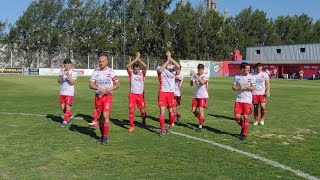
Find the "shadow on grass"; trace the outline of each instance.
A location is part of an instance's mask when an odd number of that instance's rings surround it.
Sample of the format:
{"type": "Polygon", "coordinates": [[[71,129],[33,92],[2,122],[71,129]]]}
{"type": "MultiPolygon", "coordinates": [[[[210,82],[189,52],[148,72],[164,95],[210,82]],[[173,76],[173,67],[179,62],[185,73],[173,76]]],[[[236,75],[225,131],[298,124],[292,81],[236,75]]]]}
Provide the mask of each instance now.
{"type": "MultiPolygon", "coordinates": [[[[207,126],[203,125],[203,129],[205,129],[209,131],[213,132],[217,134],[224,134],[239,138],[239,134],[234,134],[224,131],[217,129],[207,126]]],[[[190,125],[194,127],[195,128],[199,127],[198,126],[198,124],[188,123],[190,125]]]]}
{"type": "MultiPolygon", "coordinates": [[[[110,121],[116,125],[125,129],[129,129],[130,124],[129,120],[124,119],[121,121],[117,119],[110,119],[110,121]]],[[[156,127],[152,126],[147,124],[148,125],[144,125],[140,122],[136,121],[134,123],[135,127],[139,127],[147,130],[151,132],[159,134],[158,133],[160,132],[158,132],[156,127]]]]}
{"type": "MultiPolygon", "coordinates": [[[[75,125],[77,124],[72,124],[69,128],[70,131],[75,131],[83,134],[88,135],[93,138],[95,139],[99,139],[99,135],[98,137],[95,132],[95,128],[81,126],[75,125]]],[[[62,117],[49,114],[47,114],[46,118],[50,119],[55,122],[60,123],[64,122],[62,117]]],[[[80,117],[82,117],[81,115],[80,117]]]]}
{"type": "Polygon", "coordinates": [[[74,116],[77,117],[81,117],[82,118],[89,123],[91,123],[93,121],[93,117],[89,115],[83,114],[78,114],[74,116]]]}
{"type": "Polygon", "coordinates": [[[207,115],[215,117],[219,119],[223,119],[235,121],[235,118],[234,117],[230,117],[222,115],[212,114],[207,114],[207,115]]]}
{"type": "Polygon", "coordinates": [[[101,137],[97,136],[97,135],[95,131],[96,129],[91,127],[77,126],[79,125],[73,124],[69,127],[69,130],[79,132],[79,133],[87,135],[95,139],[99,139],[101,137]]]}
{"type": "Polygon", "coordinates": [[[46,118],[48,118],[55,122],[62,123],[63,122],[63,118],[61,116],[57,116],[50,114],[48,114],[47,113],[46,118]]]}

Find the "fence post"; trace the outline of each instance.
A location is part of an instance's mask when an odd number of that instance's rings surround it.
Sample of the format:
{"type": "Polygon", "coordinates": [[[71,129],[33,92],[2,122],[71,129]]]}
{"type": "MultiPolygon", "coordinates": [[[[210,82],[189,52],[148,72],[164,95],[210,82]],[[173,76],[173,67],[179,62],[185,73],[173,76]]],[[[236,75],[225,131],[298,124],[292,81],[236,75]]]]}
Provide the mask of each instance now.
{"type": "Polygon", "coordinates": [[[10,50],[11,54],[11,59],[10,57],[11,63],[11,69],[13,66],[13,55],[12,50],[10,50]]]}
{"type": "Polygon", "coordinates": [[[114,69],[114,59],[112,55],[111,58],[111,68],[114,69]]]}
{"type": "Polygon", "coordinates": [[[88,68],[86,69],[89,69],[90,57],[89,53],[87,57],[88,59],[88,68]]]}

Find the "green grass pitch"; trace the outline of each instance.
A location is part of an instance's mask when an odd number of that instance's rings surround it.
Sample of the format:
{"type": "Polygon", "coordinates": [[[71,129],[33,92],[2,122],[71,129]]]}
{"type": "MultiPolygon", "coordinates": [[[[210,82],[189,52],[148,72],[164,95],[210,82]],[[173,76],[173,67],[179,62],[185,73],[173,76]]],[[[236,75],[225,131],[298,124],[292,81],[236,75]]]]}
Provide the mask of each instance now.
{"type": "MultiPolygon", "coordinates": [[[[59,128],[62,113],[59,107],[59,85],[56,77],[22,76],[0,75],[0,179],[291,179],[302,179],[293,173],[270,165],[258,160],[203,142],[172,134],[167,134],[163,137],[159,137],[159,130],[157,98],[158,82],[157,77],[147,77],[145,84],[145,93],[147,108],[147,130],[137,127],[141,121],[139,110],[135,112],[136,127],[134,133],[128,134],[129,123],[128,118],[127,100],[129,89],[129,81],[127,77],[120,77],[121,87],[114,92],[114,101],[111,116],[112,121],[109,136],[109,145],[100,145],[96,140],[100,135],[99,128],[89,128],[86,124],[92,120],[94,97],[94,91],[89,89],[88,84],[89,77],[79,77],[76,83],[76,93],[72,111],[77,117],[74,125],[69,125],[65,128],[59,128]],[[15,113],[28,113],[23,115],[15,113]]],[[[208,140],[258,155],[311,175],[320,178],[320,133],[319,110],[320,99],[319,90],[320,81],[271,80],[271,95],[267,103],[267,112],[264,126],[254,126],[250,124],[247,141],[243,143],[237,136],[241,129],[233,119],[233,107],[236,93],[231,90],[232,78],[211,78],[209,82],[209,108],[205,110],[205,130],[200,133],[195,132],[198,122],[191,113],[191,103],[194,87],[189,87],[189,78],[185,78],[183,86],[182,105],[178,108],[182,115],[180,126],[174,126],[173,131],[208,140]]],[[[251,114],[250,121],[254,120],[251,114]]]]}

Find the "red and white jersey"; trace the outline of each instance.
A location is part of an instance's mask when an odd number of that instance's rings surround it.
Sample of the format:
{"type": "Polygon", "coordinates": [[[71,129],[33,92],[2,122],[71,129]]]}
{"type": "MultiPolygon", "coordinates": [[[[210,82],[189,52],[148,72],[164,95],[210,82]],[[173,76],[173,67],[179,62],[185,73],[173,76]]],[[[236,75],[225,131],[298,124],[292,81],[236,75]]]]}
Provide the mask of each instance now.
{"type": "MultiPolygon", "coordinates": [[[[66,75],[63,75],[63,78],[61,72],[59,72],[59,77],[62,77],[62,82],[60,91],[60,95],[73,96],[74,96],[74,85],[72,85],[70,81],[68,79],[66,75]]],[[[71,69],[72,70],[66,71],[65,69],[65,73],[67,73],[67,72],[71,75],[72,79],[77,79],[77,72],[76,72],[71,69]]]]}
{"type": "Polygon", "coordinates": [[[184,76],[181,74],[176,74],[175,77],[175,87],[174,96],[181,96],[181,88],[183,81],[184,76]]]}
{"type": "MultiPolygon", "coordinates": [[[[162,71],[161,73],[158,71],[158,79],[160,83],[159,90],[161,92],[174,92],[175,88],[175,78],[174,69],[174,65],[172,65],[162,71]]],[[[162,67],[158,66],[157,71],[162,67]]]]}
{"type": "Polygon", "coordinates": [[[193,81],[196,85],[196,87],[194,91],[194,98],[209,98],[208,93],[208,85],[209,75],[206,73],[201,74],[201,76],[198,72],[197,75],[197,76],[204,80],[206,80],[206,83],[205,84],[201,84],[194,76],[191,76],[191,80],[193,80],[193,81]]]}
{"type": "MultiPolygon", "coordinates": [[[[113,87],[113,83],[118,81],[118,78],[116,74],[111,68],[107,68],[106,70],[97,69],[93,71],[92,76],[90,80],[91,81],[95,81],[95,84],[99,87],[106,89],[107,88],[113,87]]],[[[96,94],[100,95],[101,96],[104,94],[110,94],[113,92],[111,91],[104,93],[100,92],[102,91],[96,90],[96,94]]]]}
{"type": "Polygon", "coordinates": [[[144,86],[145,74],[144,75],[141,69],[140,72],[136,74],[133,72],[129,72],[128,75],[129,73],[130,83],[130,93],[135,94],[143,94],[144,90],[144,86]]]}
{"type": "Polygon", "coordinates": [[[266,81],[270,79],[268,74],[265,72],[261,72],[255,75],[254,76],[256,83],[256,89],[253,91],[252,92],[253,95],[263,95],[265,94],[266,86],[266,81]]]}
{"type": "MultiPolygon", "coordinates": [[[[236,75],[233,82],[233,85],[236,85],[240,87],[242,85],[251,86],[255,86],[256,84],[255,77],[253,75],[249,74],[245,76],[244,77],[241,73],[240,75],[236,75]]],[[[237,91],[236,100],[236,102],[240,102],[245,103],[252,104],[252,92],[250,90],[246,89],[239,91],[237,91]]]]}

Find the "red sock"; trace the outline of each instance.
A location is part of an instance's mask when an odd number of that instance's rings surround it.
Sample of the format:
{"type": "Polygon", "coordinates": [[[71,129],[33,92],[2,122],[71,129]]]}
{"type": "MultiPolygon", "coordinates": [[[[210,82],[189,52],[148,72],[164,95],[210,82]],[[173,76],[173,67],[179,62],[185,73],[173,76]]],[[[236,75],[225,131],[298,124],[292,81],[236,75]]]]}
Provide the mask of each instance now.
{"type": "Polygon", "coordinates": [[[104,122],[99,122],[99,127],[101,135],[102,137],[104,133],[104,122]]]}
{"type": "Polygon", "coordinates": [[[98,113],[96,109],[94,111],[93,121],[96,122],[98,121],[98,113]]]}
{"type": "Polygon", "coordinates": [[[174,117],[176,117],[174,113],[172,113],[171,115],[170,113],[169,125],[173,126],[171,125],[173,125],[176,118],[174,117]]]}
{"type": "Polygon", "coordinates": [[[266,108],[261,108],[261,119],[264,119],[264,117],[266,113],[266,108]]]}
{"type": "Polygon", "coordinates": [[[129,111],[129,118],[130,126],[133,127],[134,127],[134,111],[130,110],[129,111]]]}
{"type": "Polygon", "coordinates": [[[67,122],[68,120],[72,115],[70,111],[71,110],[66,110],[64,116],[64,122],[67,122]]]}
{"type": "Polygon", "coordinates": [[[238,124],[238,125],[242,127],[243,122],[242,121],[241,117],[235,117],[236,121],[238,124]]]}
{"type": "Polygon", "coordinates": [[[200,114],[198,112],[194,112],[195,117],[200,120],[200,114]]]}
{"type": "Polygon", "coordinates": [[[104,129],[102,137],[103,136],[104,137],[108,137],[108,133],[110,124],[110,122],[103,122],[103,127],[104,129]]]}
{"type": "Polygon", "coordinates": [[[247,132],[249,125],[249,118],[244,118],[243,129],[243,135],[245,136],[247,132]]]}
{"type": "Polygon", "coordinates": [[[165,119],[163,114],[160,114],[159,119],[161,132],[162,131],[164,130],[164,123],[165,119]]]}
{"type": "Polygon", "coordinates": [[[201,125],[202,126],[205,118],[203,117],[205,116],[200,116],[199,121],[199,125],[201,125]]]}
{"type": "Polygon", "coordinates": [[[258,115],[259,111],[258,113],[258,107],[254,106],[254,118],[257,123],[258,119],[258,115]]]}
{"type": "Polygon", "coordinates": [[[141,114],[142,118],[142,123],[145,123],[146,116],[146,112],[145,112],[141,114]]]}

